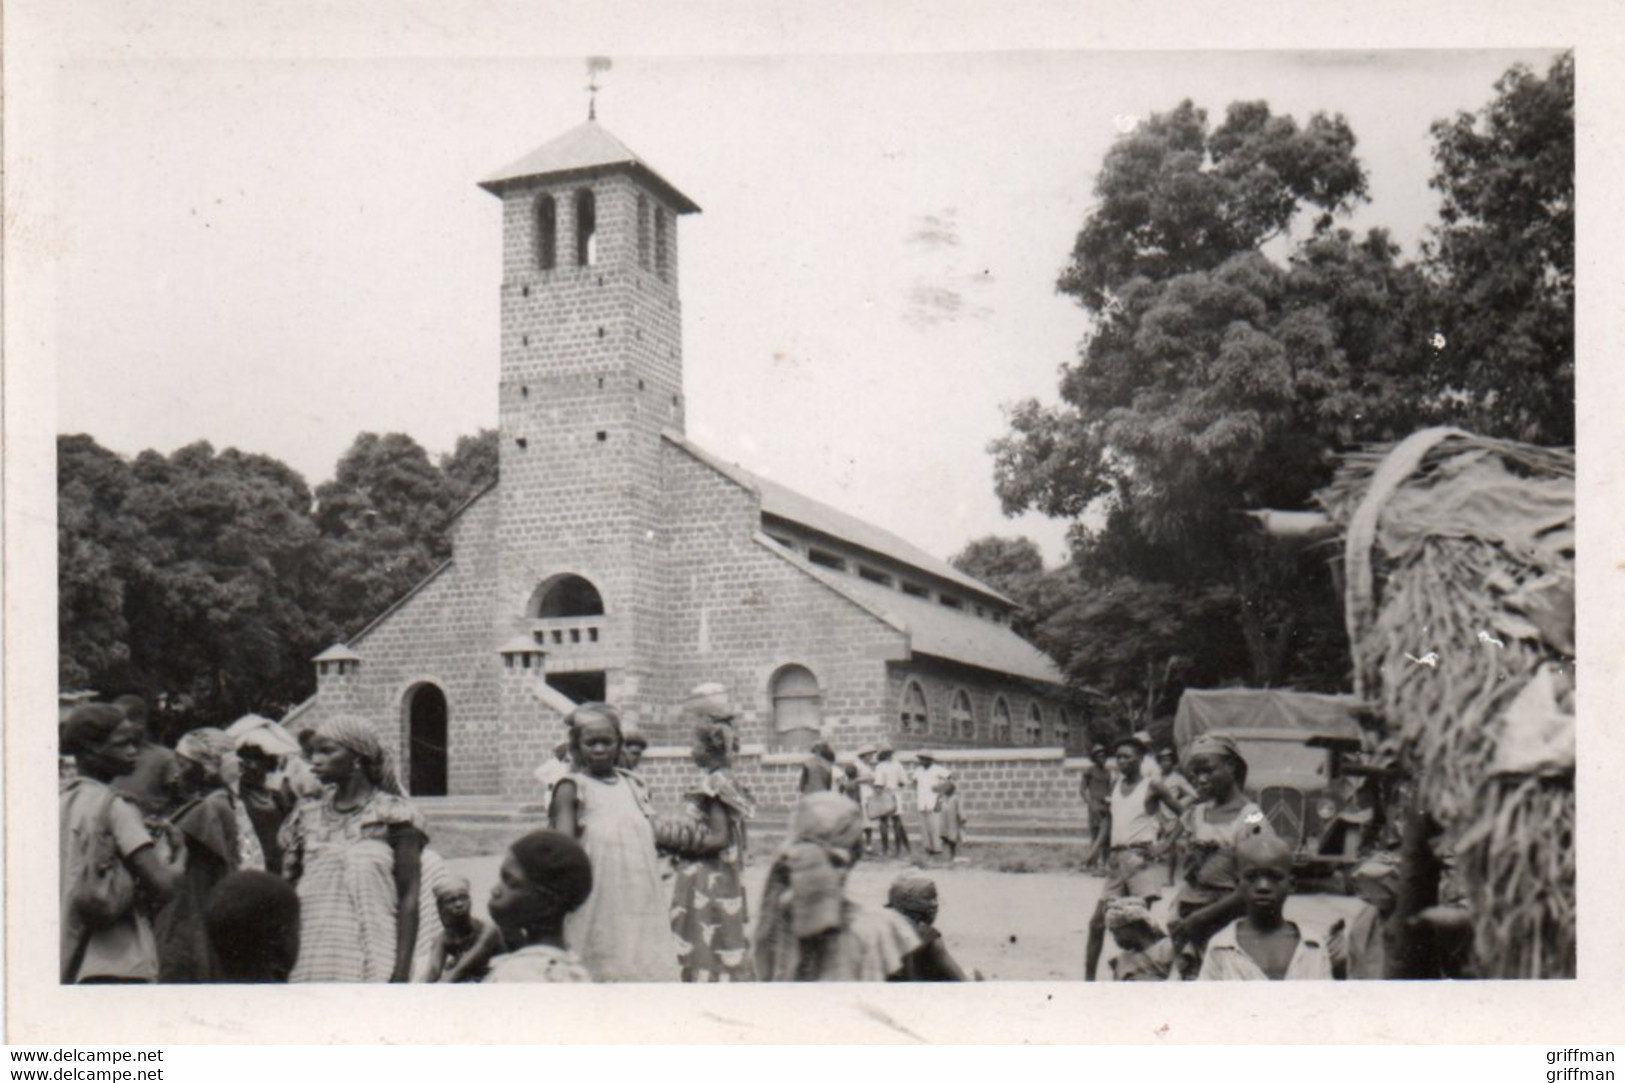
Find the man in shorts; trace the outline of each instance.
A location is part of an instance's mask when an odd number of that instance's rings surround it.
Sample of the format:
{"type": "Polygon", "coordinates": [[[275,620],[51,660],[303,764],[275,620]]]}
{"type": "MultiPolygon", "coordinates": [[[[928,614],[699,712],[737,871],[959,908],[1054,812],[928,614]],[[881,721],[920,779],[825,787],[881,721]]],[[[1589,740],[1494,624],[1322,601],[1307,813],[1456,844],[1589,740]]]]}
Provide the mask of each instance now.
{"type": "Polygon", "coordinates": [[[1119,777],[1110,789],[1103,835],[1108,847],[1106,881],[1090,924],[1086,955],[1086,980],[1094,981],[1104,945],[1106,908],[1117,898],[1140,898],[1149,905],[1162,896],[1166,886],[1166,875],[1160,863],[1160,809],[1166,807],[1180,814],[1185,804],[1160,779],[1145,776],[1142,766],[1148,750],[1144,740],[1132,736],[1119,739],[1115,748],[1119,777]]]}

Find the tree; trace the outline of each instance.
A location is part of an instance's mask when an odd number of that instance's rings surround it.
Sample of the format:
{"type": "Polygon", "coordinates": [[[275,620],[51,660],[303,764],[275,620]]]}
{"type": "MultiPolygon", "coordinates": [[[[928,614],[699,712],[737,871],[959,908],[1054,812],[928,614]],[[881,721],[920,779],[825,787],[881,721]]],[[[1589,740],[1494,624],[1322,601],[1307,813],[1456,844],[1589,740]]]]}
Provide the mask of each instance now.
{"type": "MultiPolygon", "coordinates": [[[[1381,231],[1357,239],[1334,221],[1365,195],[1365,180],[1345,121],[1317,114],[1302,126],[1259,103],[1232,104],[1223,123],[1210,131],[1205,113],[1187,103],[1136,128],[1109,151],[1095,190],[1099,201],[1083,225],[1057,289],[1076,297],[1095,319],[1076,362],[1062,371],[1060,408],[1020,402],[1010,411],[1010,434],[994,443],[996,486],[1007,514],[1029,509],[1075,520],[1092,506],[1105,509],[1105,527],[1075,535],[1075,559],[1092,578],[1128,576],[1174,589],[1187,609],[1227,605],[1249,655],[1245,670],[1255,683],[1274,684],[1324,670],[1322,660],[1300,659],[1306,610],[1336,604],[1327,588],[1298,578],[1291,560],[1257,543],[1239,511],[1259,507],[1302,508],[1329,476],[1328,453],[1353,441],[1394,435],[1412,426],[1422,407],[1412,390],[1413,324],[1425,310],[1425,280],[1398,262],[1398,250],[1381,231]],[[1280,263],[1264,252],[1307,216],[1309,231],[1280,263]]],[[[1169,599],[1121,588],[1125,596],[1164,605],[1169,599]]]]}
{"type": "Polygon", "coordinates": [[[499,460],[498,430],[483,427],[476,435],[459,437],[452,453],[442,456],[439,464],[443,473],[458,491],[460,501],[474,496],[497,479],[499,460]]]}
{"type": "Polygon", "coordinates": [[[57,437],[58,503],[58,558],[59,682],[63,688],[94,687],[102,691],[134,688],[129,667],[128,624],[124,611],[125,584],[145,545],[145,528],[124,509],[132,484],[128,463],[84,434],[57,437]]]}
{"type": "Polygon", "coordinates": [[[1425,259],[1440,288],[1442,345],[1433,362],[1432,377],[1466,427],[1486,434],[1545,444],[1571,445],[1574,437],[1574,66],[1572,52],[1554,59],[1543,79],[1520,64],[1495,83],[1496,97],[1476,114],[1464,112],[1433,124],[1437,169],[1430,184],[1443,195],[1439,224],[1432,232],[1425,259]]]}

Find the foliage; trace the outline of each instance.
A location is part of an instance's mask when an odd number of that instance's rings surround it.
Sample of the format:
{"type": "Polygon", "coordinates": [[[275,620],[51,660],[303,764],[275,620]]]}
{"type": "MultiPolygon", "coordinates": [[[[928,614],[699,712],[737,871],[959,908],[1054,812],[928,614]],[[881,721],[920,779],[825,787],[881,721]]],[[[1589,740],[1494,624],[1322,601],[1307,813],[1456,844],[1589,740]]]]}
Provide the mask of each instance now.
{"type": "Polygon", "coordinates": [[[335,478],[318,489],[319,504],[299,474],[272,458],[194,443],[167,455],[148,450],[129,462],[82,434],[58,438],[59,680],[63,687],[91,687],[108,696],[136,690],[154,704],[160,725],[172,734],[194,725],[223,723],[250,711],[275,716],[314,690],[309,659],[324,647],[353,633],[417,582],[446,552],[439,528],[450,511],[494,476],[496,443],[489,430],[461,441],[440,467],[409,436],[361,434],[339,462],[335,478]]]}
{"type": "Polygon", "coordinates": [[[1440,288],[1440,329],[1444,339],[1431,375],[1437,386],[1448,389],[1461,425],[1473,432],[1550,445],[1572,445],[1574,436],[1574,64],[1572,52],[1556,58],[1543,78],[1518,65],[1496,82],[1497,96],[1476,114],[1463,113],[1433,125],[1437,170],[1431,183],[1442,195],[1441,221],[1432,234],[1427,263],[1440,288]]]}

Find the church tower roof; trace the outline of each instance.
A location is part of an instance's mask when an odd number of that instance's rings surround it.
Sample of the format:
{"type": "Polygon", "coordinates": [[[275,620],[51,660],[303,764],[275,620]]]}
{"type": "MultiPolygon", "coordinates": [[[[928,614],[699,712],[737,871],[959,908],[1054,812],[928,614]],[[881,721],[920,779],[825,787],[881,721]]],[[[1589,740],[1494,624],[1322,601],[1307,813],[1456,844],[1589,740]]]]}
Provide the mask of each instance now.
{"type": "Polygon", "coordinates": [[[668,200],[678,213],[697,213],[701,208],[667,181],[616,137],[594,120],[588,120],[497,171],[480,182],[481,187],[499,196],[506,187],[525,181],[544,178],[555,180],[592,176],[615,171],[631,173],[668,200]]]}

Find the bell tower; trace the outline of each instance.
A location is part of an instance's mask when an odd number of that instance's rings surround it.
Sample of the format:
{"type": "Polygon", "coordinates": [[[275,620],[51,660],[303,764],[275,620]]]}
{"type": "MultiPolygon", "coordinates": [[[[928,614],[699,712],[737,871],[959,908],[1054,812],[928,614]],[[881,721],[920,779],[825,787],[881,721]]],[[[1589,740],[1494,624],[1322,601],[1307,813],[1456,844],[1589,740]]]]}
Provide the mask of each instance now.
{"type": "Polygon", "coordinates": [[[501,355],[499,396],[500,464],[497,629],[504,640],[516,632],[536,635],[549,682],[580,700],[601,678],[603,695],[637,716],[660,636],[661,431],[684,425],[677,221],[700,208],[592,119],[480,182],[502,201],[501,355]],[[598,597],[597,613],[562,606],[548,585],[568,582],[572,598],[598,597]]]}

